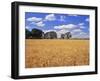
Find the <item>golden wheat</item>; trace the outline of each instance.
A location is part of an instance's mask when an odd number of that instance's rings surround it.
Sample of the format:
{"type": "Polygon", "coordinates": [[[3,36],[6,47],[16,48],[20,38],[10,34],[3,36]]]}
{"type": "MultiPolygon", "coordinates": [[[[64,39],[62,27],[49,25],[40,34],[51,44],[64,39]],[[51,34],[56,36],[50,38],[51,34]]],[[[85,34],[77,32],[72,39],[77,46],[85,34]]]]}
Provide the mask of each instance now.
{"type": "Polygon", "coordinates": [[[42,67],[51,67],[66,66],[72,66],[87,65],[89,64],[89,40],[67,40],[55,39],[49,40],[51,39],[26,39],[25,48],[26,46],[25,51],[26,49],[25,54],[25,67],[27,68],[42,67]]]}

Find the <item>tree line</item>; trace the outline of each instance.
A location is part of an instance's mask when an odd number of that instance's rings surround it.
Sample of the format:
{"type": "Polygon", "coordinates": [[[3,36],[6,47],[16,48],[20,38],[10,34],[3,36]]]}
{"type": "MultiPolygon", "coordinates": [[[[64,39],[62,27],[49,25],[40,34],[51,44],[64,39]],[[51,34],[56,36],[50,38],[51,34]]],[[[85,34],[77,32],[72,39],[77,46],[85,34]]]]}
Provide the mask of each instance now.
{"type": "MultiPolygon", "coordinates": [[[[25,35],[26,33],[25,38],[28,39],[57,39],[57,33],[53,31],[48,32],[44,33],[42,30],[34,28],[34,30],[33,28],[30,32],[28,29],[25,29],[25,35]]],[[[72,37],[71,32],[66,32],[65,34],[61,34],[61,39],[70,39],[72,37]]]]}

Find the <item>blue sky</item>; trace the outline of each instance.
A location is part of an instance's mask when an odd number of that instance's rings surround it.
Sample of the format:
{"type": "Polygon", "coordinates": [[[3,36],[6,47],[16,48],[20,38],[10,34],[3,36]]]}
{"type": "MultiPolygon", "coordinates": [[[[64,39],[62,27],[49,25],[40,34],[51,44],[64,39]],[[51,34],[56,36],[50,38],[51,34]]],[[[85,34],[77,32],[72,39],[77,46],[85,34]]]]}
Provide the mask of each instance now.
{"type": "Polygon", "coordinates": [[[89,15],[85,15],[69,14],[62,14],[56,13],[58,14],[52,13],[39,13],[29,12],[25,12],[25,28],[31,31],[33,28],[41,29],[42,31],[46,33],[47,32],[51,31],[55,31],[57,34],[58,38],[60,38],[61,34],[63,34],[67,32],[71,32],[72,33],[72,37],[75,38],[89,38],[89,15]]]}

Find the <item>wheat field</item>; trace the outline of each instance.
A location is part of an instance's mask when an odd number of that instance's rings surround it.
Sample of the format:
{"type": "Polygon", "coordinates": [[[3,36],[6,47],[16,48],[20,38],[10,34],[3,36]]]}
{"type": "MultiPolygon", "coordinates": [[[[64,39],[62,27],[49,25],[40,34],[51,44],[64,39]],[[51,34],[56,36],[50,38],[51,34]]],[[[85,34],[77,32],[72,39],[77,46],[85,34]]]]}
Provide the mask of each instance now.
{"type": "Polygon", "coordinates": [[[51,67],[66,66],[74,66],[89,65],[89,40],[70,40],[62,39],[64,40],[60,39],[51,39],[53,40],[49,39],[26,39],[25,42],[25,68],[29,68],[44,67],[51,67]]]}

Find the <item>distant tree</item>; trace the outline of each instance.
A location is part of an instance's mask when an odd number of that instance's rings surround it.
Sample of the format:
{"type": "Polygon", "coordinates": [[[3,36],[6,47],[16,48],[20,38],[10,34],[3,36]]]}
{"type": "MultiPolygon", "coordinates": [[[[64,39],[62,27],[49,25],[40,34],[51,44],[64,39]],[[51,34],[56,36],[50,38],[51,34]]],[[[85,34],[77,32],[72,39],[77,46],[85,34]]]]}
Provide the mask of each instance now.
{"type": "Polygon", "coordinates": [[[27,39],[31,38],[32,34],[30,33],[32,32],[27,29],[25,29],[25,35],[26,39],[27,39]]]}
{"type": "Polygon", "coordinates": [[[61,34],[61,39],[64,39],[64,34],[61,34]]]}
{"type": "Polygon", "coordinates": [[[49,31],[51,32],[48,32],[44,34],[44,38],[49,39],[56,39],[57,37],[57,33],[53,31],[49,31]]]}
{"type": "Polygon", "coordinates": [[[71,32],[67,32],[67,34],[66,32],[64,38],[67,38],[68,39],[72,37],[72,36],[71,32]]]}
{"type": "Polygon", "coordinates": [[[42,39],[44,34],[45,33],[41,30],[34,28],[33,30],[32,28],[31,35],[32,33],[32,38],[35,39],[42,39]]]}

